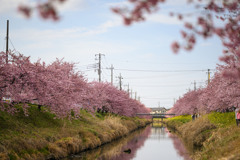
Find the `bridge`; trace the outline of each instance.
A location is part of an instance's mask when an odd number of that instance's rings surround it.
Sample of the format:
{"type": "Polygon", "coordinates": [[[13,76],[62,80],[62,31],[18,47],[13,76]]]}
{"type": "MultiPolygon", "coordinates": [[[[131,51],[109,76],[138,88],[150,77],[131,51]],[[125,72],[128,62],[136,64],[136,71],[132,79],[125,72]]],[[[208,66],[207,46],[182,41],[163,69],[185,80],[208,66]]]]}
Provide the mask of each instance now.
{"type": "Polygon", "coordinates": [[[169,116],[167,115],[172,116],[176,115],[175,114],[171,114],[159,113],[155,114],[157,113],[153,114],[149,113],[136,113],[137,116],[152,116],[152,120],[155,118],[161,118],[162,121],[164,117],[165,118],[168,118],[165,116],[169,116]]]}

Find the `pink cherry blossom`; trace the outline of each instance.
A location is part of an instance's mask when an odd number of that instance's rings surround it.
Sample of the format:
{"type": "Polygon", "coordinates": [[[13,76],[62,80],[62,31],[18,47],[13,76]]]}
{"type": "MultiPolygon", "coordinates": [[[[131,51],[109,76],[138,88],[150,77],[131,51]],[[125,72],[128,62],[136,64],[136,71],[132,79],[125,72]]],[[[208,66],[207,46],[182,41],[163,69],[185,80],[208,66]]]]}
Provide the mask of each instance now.
{"type": "Polygon", "coordinates": [[[28,103],[34,103],[45,108],[56,115],[59,118],[67,117],[72,118],[72,114],[74,111],[74,116],[78,117],[81,109],[86,109],[92,112],[100,110],[128,116],[134,116],[138,113],[146,113],[150,111],[141,103],[133,99],[131,99],[125,91],[120,91],[115,87],[108,83],[93,82],[89,83],[80,72],[76,72],[74,68],[75,64],[66,62],[58,59],[47,66],[44,62],[38,61],[34,63],[30,62],[29,57],[25,57],[24,55],[17,53],[12,53],[10,50],[9,55],[9,63],[6,63],[6,54],[3,52],[0,53],[0,103],[0,110],[3,110],[13,114],[16,110],[14,107],[13,103],[22,103],[25,114],[27,116],[27,111],[28,103]],[[11,98],[12,102],[5,108],[3,99],[7,97],[11,98]]]}

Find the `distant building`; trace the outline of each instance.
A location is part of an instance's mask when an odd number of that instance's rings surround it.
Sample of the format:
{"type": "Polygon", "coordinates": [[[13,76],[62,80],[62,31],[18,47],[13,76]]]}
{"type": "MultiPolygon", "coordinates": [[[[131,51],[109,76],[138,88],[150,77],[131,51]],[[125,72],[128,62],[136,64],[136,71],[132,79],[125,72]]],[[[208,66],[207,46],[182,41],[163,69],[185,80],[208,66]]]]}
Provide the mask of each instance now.
{"type": "Polygon", "coordinates": [[[11,96],[9,95],[11,95],[9,91],[5,91],[7,92],[3,95],[2,100],[0,97],[0,102],[1,100],[7,102],[11,102],[12,100],[11,101],[11,96]]]}
{"type": "Polygon", "coordinates": [[[156,114],[165,113],[169,110],[164,107],[159,107],[157,108],[150,108],[151,110],[150,114],[156,114]]]}
{"type": "Polygon", "coordinates": [[[3,97],[2,100],[6,102],[11,102],[12,101],[11,98],[6,96],[7,97],[3,97]]]}

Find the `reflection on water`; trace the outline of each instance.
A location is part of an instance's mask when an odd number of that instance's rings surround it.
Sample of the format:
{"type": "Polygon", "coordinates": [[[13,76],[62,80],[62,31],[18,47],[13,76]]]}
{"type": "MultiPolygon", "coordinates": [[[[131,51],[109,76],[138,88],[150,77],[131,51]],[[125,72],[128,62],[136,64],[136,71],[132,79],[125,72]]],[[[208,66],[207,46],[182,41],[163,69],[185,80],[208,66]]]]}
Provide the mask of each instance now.
{"type": "Polygon", "coordinates": [[[174,135],[169,132],[166,127],[165,127],[160,123],[153,123],[152,125],[145,128],[132,133],[126,137],[122,138],[119,140],[115,141],[93,150],[84,152],[77,155],[74,155],[65,159],[65,160],[69,159],[74,160],[132,160],[130,159],[139,160],[160,160],[158,159],[167,160],[179,160],[188,159],[186,152],[183,145],[179,139],[174,135]]]}
{"type": "Polygon", "coordinates": [[[152,123],[151,132],[151,133],[150,139],[155,139],[157,140],[164,139],[168,138],[166,136],[166,130],[165,132],[166,127],[161,123],[152,123]]]}
{"type": "Polygon", "coordinates": [[[167,129],[162,123],[153,123],[151,129],[151,133],[144,143],[144,146],[139,149],[136,153],[135,157],[132,159],[137,160],[160,160],[158,159],[165,160],[189,160],[186,153],[187,153],[184,147],[181,142],[176,135],[172,134],[167,129]]]}
{"type": "Polygon", "coordinates": [[[177,137],[175,136],[177,135],[171,134],[169,131],[168,134],[169,138],[171,138],[173,142],[174,146],[174,147],[179,155],[185,159],[183,160],[191,160],[187,152],[187,150],[186,150],[184,145],[181,140],[177,137]]]}
{"type": "Polygon", "coordinates": [[[74,155],[70,157],[66,158],[66,160],[68,159],[75,160],[121,160],[129,160],[133,158],[138,148],[142,146],[143,145],[145,140],[147,139],[151,132],[151,127],[146,127],[148,128],[141,129],[130,134],[128,136],[112,142],[108,144],[103,145],[103,146],[93,150],[84,152],[77,155],[74,155]],[[127,153],[123,151],[127,150],[130,149],[132,153],[127,153]]]}

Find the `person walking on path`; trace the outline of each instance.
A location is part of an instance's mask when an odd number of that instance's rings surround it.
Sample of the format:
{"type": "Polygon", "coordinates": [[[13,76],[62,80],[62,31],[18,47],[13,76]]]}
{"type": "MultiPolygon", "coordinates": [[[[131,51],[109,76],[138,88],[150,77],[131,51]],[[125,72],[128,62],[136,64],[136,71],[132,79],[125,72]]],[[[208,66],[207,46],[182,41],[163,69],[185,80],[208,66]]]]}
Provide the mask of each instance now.
{"type": "Polygon", "coordinates": [[[195,112],[192,116],[192,121],[193,121],[197,118],[195,112]]]}
{"type": "Polygon", "coordinates": [[[240,113],[240,108],[236,108],[235,112],[235,116],[237,127],[239,125],[240,119],[240,115],[239,111],[240,113]]]}
{"type": "Polygon", "coordinates": [[[240,120],[240,109],[237,113],[237,117],[236,122],[237,120],[237,126],[239,126],[240,120]]]}

